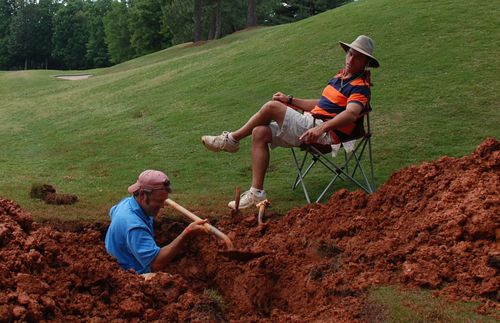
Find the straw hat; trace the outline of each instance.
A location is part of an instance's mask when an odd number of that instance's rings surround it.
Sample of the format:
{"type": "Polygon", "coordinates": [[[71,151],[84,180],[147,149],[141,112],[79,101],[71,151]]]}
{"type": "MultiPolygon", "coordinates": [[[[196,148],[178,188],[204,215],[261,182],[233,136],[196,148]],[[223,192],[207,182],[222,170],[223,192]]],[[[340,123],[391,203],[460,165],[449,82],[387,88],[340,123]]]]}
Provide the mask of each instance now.
{"type": "Polygon", "coordinates": [[[364,35],[360,35],[350,44],[343,42],[339,41],[340,46],[347,52],[351,48],[361,53],[370,58],[369,67],[373,67],[376,68],[380,66],[378,61],[373,55],[374,48],[374,44],[373,40],[369,37],[364,35]]]}

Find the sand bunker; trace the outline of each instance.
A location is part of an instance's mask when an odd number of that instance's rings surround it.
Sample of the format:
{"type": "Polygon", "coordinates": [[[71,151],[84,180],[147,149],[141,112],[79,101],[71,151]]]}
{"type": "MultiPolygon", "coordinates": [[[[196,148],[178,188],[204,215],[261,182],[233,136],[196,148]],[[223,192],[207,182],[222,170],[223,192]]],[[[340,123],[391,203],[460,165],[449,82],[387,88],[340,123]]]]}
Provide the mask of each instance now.
{"type": "Polygon", "coordinates": [[[73,81],[77,80],[81,80],[89,78],[93,76],[93,74],[79,74],[75,75],[55,75],[54,77],[61,79],[67,80],[71,80],[73,81]]]}
{"type": "MultiPolygon", "coordinates": [[[[119,318],[168,321],[318,321],[355,322],[373,321],[373,307],[367,297],[367,290],[374,285],[400,284],[431,289],[436,294],[454,300],[479,301],[482,309],[493,308],[499,310],[500,271],[500,253],[497,241],[500,236],[500,142],[490,138],[479,146],[472,155],[461,158],[444,157],[432,162],[406,168],[397,172],[375,193],[369,196],[361,192],[337,191],[325,205],[314,204],[294,209],[284,217],[272,216],[266,230],[258,229],[256,216],[224,216],[217,224],[233,241],[237,248],[252,248],[266,251],[271,254],[246,262],[238,262],[219,257],[217,250],[224,247],[212,236],[200,236],[187,246],[182,257],[176,258],[167,269],[148,282],[133,273],[122,271],[105,252],[102,241],[107,224],[62,224],[43,225],[32,222],[31,216],[10,200],[0,199],[0,311],[0,317],[9,320],[107,321],[119,318]]],[[[156,222],[157,241],[163,245],[174,238],[186,225],[163,218],[156,222]]]]}

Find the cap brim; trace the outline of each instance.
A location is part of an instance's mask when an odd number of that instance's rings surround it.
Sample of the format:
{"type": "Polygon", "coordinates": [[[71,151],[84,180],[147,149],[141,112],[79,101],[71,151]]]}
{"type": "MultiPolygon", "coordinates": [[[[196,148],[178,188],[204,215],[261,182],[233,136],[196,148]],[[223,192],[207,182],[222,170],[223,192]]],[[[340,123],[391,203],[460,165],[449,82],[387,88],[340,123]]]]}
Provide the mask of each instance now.
{"type": "Polygon", "coordinates": [[[140,184],[137,182],[128,187],[128,192],[132,194],[138,190],[140,189],[140,184]]]}
{"type": "MultiPolygon", "coordinates": [[[[370,61],[368,65],[369,67],[378,68],[380,65],[377,59],[364,51],[357,48],[352,48],[355,50],[370,58],[370,61]]],[[[345,52],[346,52],[353,47],[349,44],[339,41],[340,46],[342,47],[345,52]]]]}

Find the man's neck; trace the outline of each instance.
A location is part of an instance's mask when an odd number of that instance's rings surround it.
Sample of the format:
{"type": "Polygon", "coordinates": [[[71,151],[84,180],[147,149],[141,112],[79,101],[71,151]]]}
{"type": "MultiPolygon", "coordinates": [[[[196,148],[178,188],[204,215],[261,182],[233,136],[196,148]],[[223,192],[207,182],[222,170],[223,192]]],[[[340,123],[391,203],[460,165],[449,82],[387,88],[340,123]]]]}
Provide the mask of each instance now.
{"type": "Polygon", "coordinates": [[[344,71],[344,72],[341,77],[343,79],[347,79],[357,76],[361,75],[363,71],[360,71],[356,73],[344,71]]]}

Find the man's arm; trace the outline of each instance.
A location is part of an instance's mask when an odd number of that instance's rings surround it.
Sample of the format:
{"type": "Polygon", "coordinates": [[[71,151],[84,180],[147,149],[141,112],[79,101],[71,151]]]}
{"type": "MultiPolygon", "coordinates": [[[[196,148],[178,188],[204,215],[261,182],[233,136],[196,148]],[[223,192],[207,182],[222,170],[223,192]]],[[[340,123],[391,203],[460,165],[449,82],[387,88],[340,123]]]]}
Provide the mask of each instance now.
{"type": "Polygon", "coordinates": [[[282,102],[288,105],[293,108],[294,107],[296,107],[304,111],[310,111],[318,104],[319,100],[320,99],[303,99],[295,98],[288,96],[281,92],[278,92],[274,94],[272,99],[275,100],[282,102]]]}
{"type": "Polygon", "coordinates": [[[325,122],[320,125],[310,129],[303,134],[299,139],[303,142],[308,144],[316,142],[319,137],[324,133],[328,131],[342,128],[348,125],[354,123],[358,119],[361,114],[363,107],[358,103],[349,103],[344,111],[339,114],[333,118],[325,122]]]}
{"type": "Polygon", "coordinates": [[[151,271],[158,271],[162,269],[178,254],[186,240],[190,237],[195,235],[201,232],[208,232],[206,228],[202,225],[208,221],[206,220],[200,220],[192,223],[175,239],[169,244],[161,248],[160,251],[156,257],[151,263],[151,271]]]}

